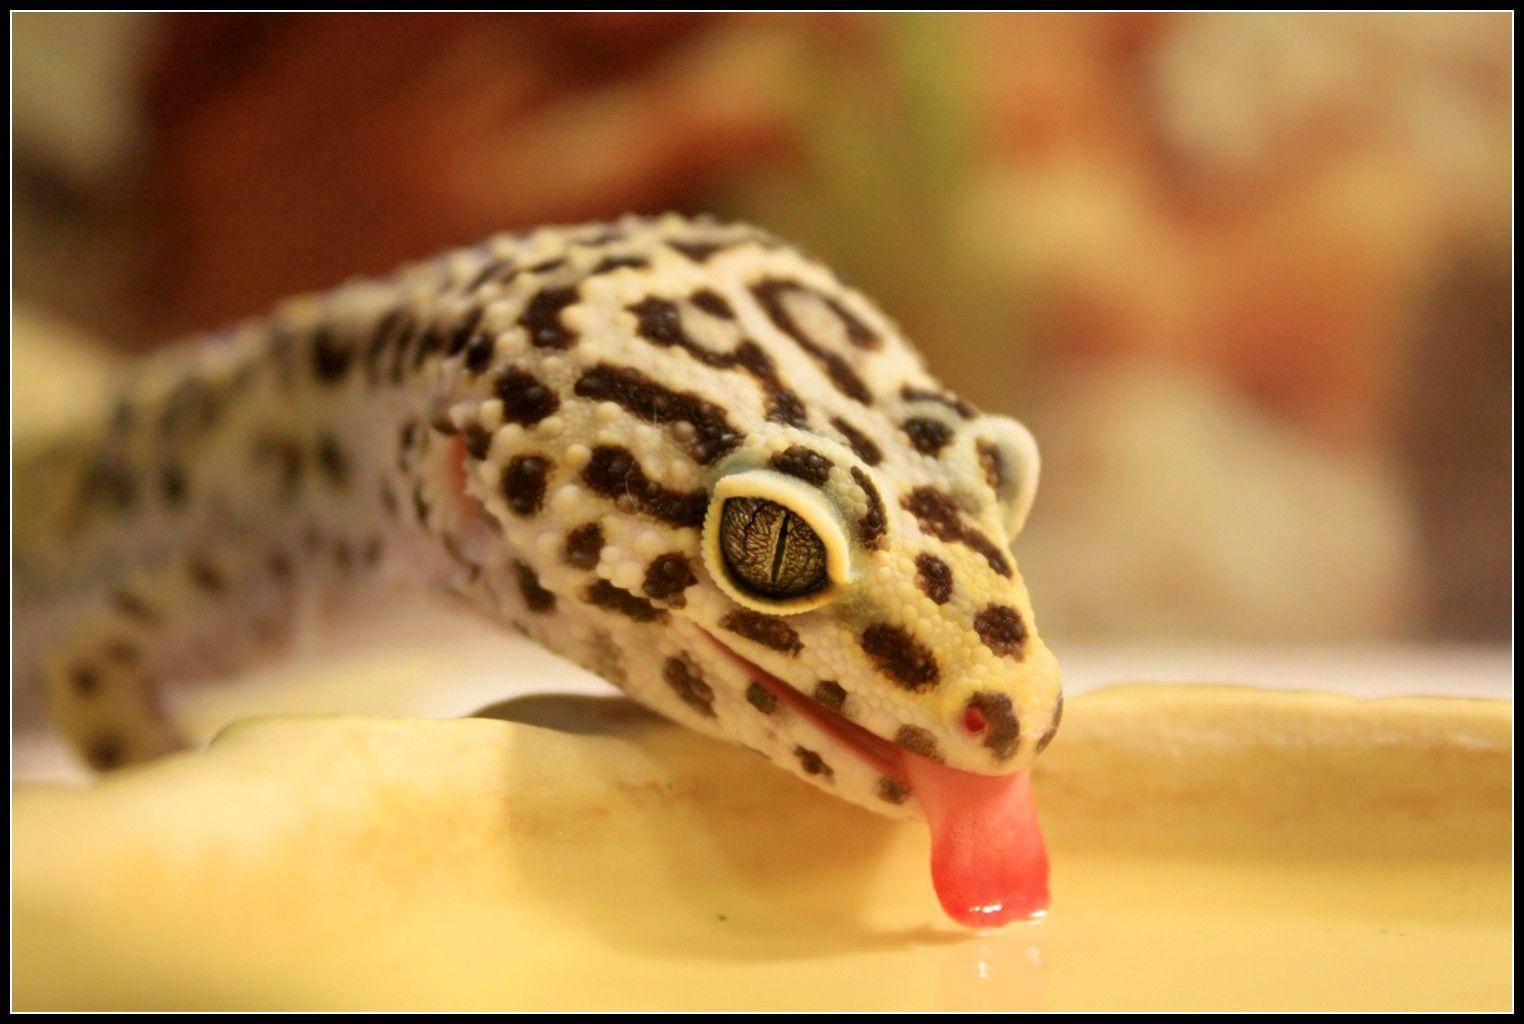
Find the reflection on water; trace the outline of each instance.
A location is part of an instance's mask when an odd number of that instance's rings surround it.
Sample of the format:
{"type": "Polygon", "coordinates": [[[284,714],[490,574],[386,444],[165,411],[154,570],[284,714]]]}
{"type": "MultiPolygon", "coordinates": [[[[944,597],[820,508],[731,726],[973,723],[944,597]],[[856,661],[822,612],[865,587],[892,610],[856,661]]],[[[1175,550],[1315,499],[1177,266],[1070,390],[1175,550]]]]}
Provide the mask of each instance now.
{"type": "Polygon", "coordinates": [[[938,1002],[941,1008],[954,1011],[1037,1011],[1050,1009],[1047,971],[1043,960],[1043,921],[1012,924],[999,933],[986,933],[947,952],[938,981],[938,1002]]]}

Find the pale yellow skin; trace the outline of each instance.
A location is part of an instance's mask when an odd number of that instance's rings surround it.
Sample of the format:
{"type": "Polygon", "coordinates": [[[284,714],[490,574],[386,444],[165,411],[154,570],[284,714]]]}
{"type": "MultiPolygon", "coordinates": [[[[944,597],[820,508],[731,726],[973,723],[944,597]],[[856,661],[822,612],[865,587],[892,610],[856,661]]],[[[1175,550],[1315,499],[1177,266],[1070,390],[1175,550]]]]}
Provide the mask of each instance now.
{"type": "Polygon", "coordinates": [[[756,750],[819,787],[885,814],[917,815],[917,803],[841,739],[785,704],[763,707],[750,670],[712,640],[868,731],[969,772],[1019,772],[1051,737],[1061,711],[1059,666],[1039,636],[1027,592],[1008,549],[1030,509],[1039,467],[1033,439],[1015,420],[983,415],[941,391],[900,331],[878,308],[797,251],[753,229],[669,216],[501,237],[373,281],[286,303],[270,318],[166,357],[126,391],[133,416],[62,446],[44,467],[18,481],[40,495],[32,522],[19,527],[18,591],[48,611],[23,651],[23,669],[41,680],[60,726],[101,764],[135,760],[176,746],[175,727],[155,710],[164,685],[221,670],[270,645],[306,603],[352,599],[384,575],[427,577],[685,725],[756,750]],[[765,497],[794,511],[825,543],[829,583],[804,598],[777,602],[746,591],[728,570],[715,525],[727,497],[765,497]],[[188,389],[214,396],[205,422],[159,427],[188,389]],[[595,524],[602,540],[569,557],[568,539],[595,524]],[[940,561],[941,586],[929,587],[916,558],[940,561]],[[989,713],[980,731],[966,720],[971,700],[989,713]],[[652,583],[661,558],[680,586],[652,583]],[[171,502],[163,466],[177,470],[181,485],[171,502]]]}

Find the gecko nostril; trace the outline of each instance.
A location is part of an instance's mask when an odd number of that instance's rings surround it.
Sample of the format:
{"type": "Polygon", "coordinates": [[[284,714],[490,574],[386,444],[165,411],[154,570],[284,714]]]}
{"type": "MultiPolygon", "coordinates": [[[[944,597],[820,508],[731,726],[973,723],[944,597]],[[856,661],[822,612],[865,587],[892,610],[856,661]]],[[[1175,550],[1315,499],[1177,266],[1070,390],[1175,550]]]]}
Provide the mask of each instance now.
{"type": "Polygon", "coordinates": [[[963,717],[963,727],[970,735],[978,735],[985,730],[987,723],[984,713],[979,708],[971,706],[965,710],[963,717]]]}

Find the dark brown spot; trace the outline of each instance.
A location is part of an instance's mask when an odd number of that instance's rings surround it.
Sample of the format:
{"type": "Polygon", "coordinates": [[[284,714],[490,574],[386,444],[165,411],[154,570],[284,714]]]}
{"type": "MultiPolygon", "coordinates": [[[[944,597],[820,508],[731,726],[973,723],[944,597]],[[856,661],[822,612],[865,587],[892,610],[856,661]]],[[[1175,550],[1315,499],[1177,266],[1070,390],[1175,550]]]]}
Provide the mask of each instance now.
{"type": "Polygon", "coordinates": [[[935,457],[954,436],[954,431],[939,420],[917,417],[908,419],[901,424],[912,445],[919,453],[935,457]]]}
{"type": "Polygon", "coordinates": [[[603,226],[593,230],[589,235],[576,239],[576,244],[583,246],[596,248],[621,240],[626,237],[625,232],[618,228],[610,226],[603,226]]]}
{"type": "Polygon", "coordinates": [[[380,318],[371,334],[365,353],[366,378],[373,384],[378,383],[381,375],[381,360],[390,346],[393,337],[404,318],[404,312],[398,308],[393,308],[380,318]]]}
{"type": "Polygon", "coordinates": [[[502,279],[511,280],[517,273],[513,260],[508,258],[490,259],[466,285],[464,290],[468,293],[474,291],[488,283],[502,279]]]}
{"type": "Polygon", "coordinates": [[[953,583],[952,570],[944,561],[928,553],[922,553],[915,558],[917,569],[917,586],[933,601],[938,604],[944,604],[950,599],[953,583]]]}
{"type": "Polygon", "coordinates": [[[308,554],[314,555],[322,548],[324,536],[323,530],[314,522],[309,522],[303,531],[302,544],[308,554]]]}
{"type": "Polygon", "coordinates": [[[682,327],[680,309],[674,302],[652,296],[626,308],[637,317],[637,334],[646,339],[663,346],[679,346],[690,349],[697,346],[687,336],[682,327]]]}
{"type": "Polygon", "coordinates": [[[513,457],[504,472],[501,483],[501,491],[511,511],[520,516],[530,516],[542,509],[551,463],[540,455],[521,455],[513,457]]]}
{"type": "Polygon", "coordinates": [[[495,386],[496,395],[503,401],[505,420],[527,426],[534,425],[554,413],[560,407],[560,401],[553,391],[532,375],[516,368],[509,368],[498,379],[495,386]]]}
{"type": "Polygon", "coordinates": [[[846,698],[846,691],[835,681],[824,680],[817,683],[813,693],[814,699],[824,706],[840,714],[843,710],[846,698]]]}
{"type": "Polygon", "coordinates": [[[350,346],[335,340],[330,329],[324,328],[318,332],[313,341],[312,354],[313,375],[319,383],[327,385],[335,384],[343,379],[347,373],[352,361],[353,350],[350,346]]]}
{"type": "Polygon", "coordinates": [[[391,359],[388,375],[393,384],[400,384],[404,377],[407,355],[411,349],[415,339],[419,337],[421,325],[409,317],[402,321],[399,327],[390,340],[391,348],[391,359]]]}
{"type": "Polygon", "coordinates": [[[803,480],[817,486],[823,485],[828,481],[830,472],[833,465],[826,457],[804,446],[794,445],[771,457],[769,464],[774,470],[803,480]]]}
{"type": "Polygon", "coordinates": [[[1009,561],[993,543],[981,533],[965,525],[951,497],[930,487],[918,487],[903,502],[904,507],[914,515],[923,530],[944,541],[964,544],[983,556],[994,571],[1005,577],[1012,576],[1009,561]]]}
{"type": "Polygon", "coordinates": [[[614,499],[631,501],[637,511],[675,526],[701,527],[707,510],[708,494],[703,490],[685,492],[668,489],[648,479],[632,454],[625,449],[613,446],[600,446],[594,450],[582,474],[583,479],[596,493],[614,499]]]}
{"type": "Polygon", "coordinates": [[[173,464],[166,464],[161,469],[159,478],[161,495],[165,503],[173,508],[183,506],[186,496],[186,480],[184,472],[180,466],[173,464]]]}
{"type": "Polygon", "coordinates": [[[538,613],[553,611],[556,605],[556,595],[542,586],[533,568],[521,560],[515,560],[514,565],[515,574],[520,592],[529,610],[538,613]]]}
{"type": "Polygon", "coordinates": [[[663,600],[676,607],[682,607],[686,604],[682,591],[698,582],[685,556],[676,552],[660,555],[648,565],[642,588],[647,597],[663,600]]]}
{"type": "Polygon", "coordinates": [[[748,685],[745,695],[748,702],[759,711],[770,716],[778,708],[778,700],[776,696],[760,683],[753,682],[748,685]]]}
{"type": "Polygon", "coordinates": [[[401,425],[398,432],[398,469],[406,470],[410,453],[420,439],[419,429],[417,421],[410,418],[401,425]]]}
{"type": "Polygon", "coordinates": [[[374,566],[379,562],[384,550],[382,541],[377,537],[372,537],[367,542],[362,551],[362,559],[367,566],[374,566]]]}
{"type": "Polygon", "coordinates": [[[627,674],[619,647],[606,631],[595,629],[591,639],[591,657],[589,667],[598,674],[622,690],[626,689],[628,682],[627,674]]]}
{"type": "Polygon", "coordinates": [[[451,437],[461,433],[447,413],[439,412],[430,422],[431,429],[444,436],[451,437]]]}
{"type": "Polygon", "coordinates": [[[858,467],[854,466],[850,470],[852,477],[863,492],[867,501],[867,509],[859,520],[859,529],[860,539],[864,546],[870,550],[882,548],[887,531],[887,517],[881,496],[869,476],[858,467]]]}
{"type": "Polygon", "coordinates": [[[584,600],[589,604],[610,610],[639,622],[666,621],[667,613],[644,599],[618,587],[606,580],[601,579],[584,590],[584,600]]]}
{"type": "Polygon", "coordinates": [[[981,713],[986,724],[983,745],[991,750],[997,760],[1006,761],[1015,754],[1020,738],[1019,722],[1014,712],[1011,697],[1005,694],[989,692],[980,692],[970,699],[966,706],[981,713]]]}
{"type": "Polygon", "coordinates": [[[96,770],[109,770],[124,763],[126,755],[126,746],[120,737],[109,735],[97,736],[87,744],[84,752],[87,763],[96,770]]]}
{"type": "Polygon", "coordinates": [[[688,452],[697,461],[706,465],[734,450],[740,443],[740,435],[730,424],[722,408],[694,394],[671,390],[636,369],[601,363],[583,373],[575,385],[575,393],[584,398],[614,402],[646,422],[666,424],[685,422],[692,426],[693,432],[687,443],[688,452]]]}
{"type": "Polygon", "coordinates": [[[336,438],[331,434],[321,434],[318,440],[318,461],[324,475],[333,486],[340,487],[346,483],[349,477],[349,461],[336,438]]]}
{"type": "Polygon", "coordinates": [[[441,328],[437,325],[432,324],[419,336],[417,346],[414,352],[413,365],[414,370],[420,369],[428,358],[444,348],[444,338],[441,328]]]}
{"type": "Polygon", "coordinates": [[[715,718],[713,706],[714,696],[712,688],[704,681],[697,668],[684,658],[671,657],[665,660],[663,675],[665,681],[683,703],[706,717],[715,718]]]}
{"type": "Polygon", "coordinates": [[[490,259],[466,284],[465,290],[470,293],[491,280],[505,279],[511,281],[518,272],[512,259],[502,259],[490,259]]]}
{"type": "Polygon", "coordinates": [[[936,685],[940,677],[938,664],[932,652],[901,627],[883,623],[867,626],[860,638],[860,645],[879,671],[903,687],[912,691],[919,691],[936,685]]]}
{"type": "Polygon", "coordinates": [[[159,430],[167,435],[186,430],[195,433],[204,433],[214,425],[220,413],[221,404],[216,388],[208,382],[196,377],[187,377],[175,386],[165,399],[158,421],[159,430]]]}
{"type": "Polygon", "coordinates": [[[545,260],[527,268],[529,272],[543,274],[561,268],[566,262],[564,257],[558,257],[545,260]]]}
{"type": "Polygon", "coordinates": [[[495,351],[495,336],[486,332],[479,332],[470,339],[465,347],[464,365],[473,374],[479,374],[489,366],[495,351]]]}
{"type": "Polygon", "coordinates": [[[129,590],[118,590],[113,593],[111,597],[112,602],[117,608],[130,617],[146,624],[156,624],[160,619],[159,613],[147,600],[140,595],[129,590]]]}
{"type": "Polygon", "coordinates": [[[720,627],[772,650],[795,657],[804,647],[796,631],[783,619],[746,609],[737,609],[724,616],[720,623],[720,627]]]}
{"type": "Polygon", "coordinates": [[[76,665],[70,669],[68,676],[70,684],[75,693],[81,696],[91,696],[99,689],[100,677],[98,673],[91,665],[76,665]]]}
{"type": "Polygon", "coordinates": [[[985,645],[997,655],[1021,658],[1027,634],[1025,624],[1017,611],[1009,606],[990,604],[976,615],[973,621],[974,628],[985,645]]]}
{"type": "Polygon", "coordinates": [[[543,288],[531,298],[517,322],[528,330],[531,344],[539,348],[564,349],[570,347],[576,336],[562,325],[562,313],[568,307],[576,303],[579,297],[577,289],[573,287],[543,288]]]}
{"type": "Polygon", "coordinates": [[[909,751],[922,757],[936,761],[944,760],[932,732],[920,727],[905,724],[895,734],[895,743],[909,751]]]}
{"type": "Polygon", "coordinates": [[[834,772],[817,752],[796,745],[793,752],[806,774],[813,776],[820,775],[829,780],[834,779],[834,772]]]}
{"type": "Polygon", "coordinates": [[[589,276],[594,276],[625,268],[641,269],[649,266],[649,262],[646,258],[637,256],[610,256],[604,258],[589,271],[589,276]]]}
{"type": "Polygon", "coordinates": [[[477,424],[469,424],[463,433],[463,444],[467,453],[474,459],[482,460],[488,457],[493,435],[484,428],[477,424]]]}
{"type": "Polygon", "coordinates": [[[880,778],[878,788],[878,796],[886,802],[897,805],[904,804],[911,794],[909,787],[899,780],[885,776],[880,778]]]}
{"type": "Polygon", "coordinates": [[[907,401],[927,401],[939,403],[953,410],[963,419],[970,419],[977,415],[977,409],[961,398],[927,389],[906,385],[901,388],[901,397],[907,401]]]}
{"type": "Polygon", "coordinates": [[[692,294],[688,299],[692,304],[707,314],[723,319],[734,320],[734,313],[729,304],[724,298],[714,291],[709,289],[700,289],[692,294]]]}
{"type": "Polygon", "coordinates": [[[734,351],[734,364],[739,366],[757,380],[767,397],[766,418],[770,421],[803,428],[807,422],[807,416],[802,402],[796,393],[782,384],[772,361],[765,351],[753,341],[743,339],[734,351]]]}
{"type": "Polygon", "coordinates": [[[441,537],[441,542],[449,556],[458,564],[468,569],[474,567],[475,563],[467,555],[458,538],[451,533],[444,533],[441,537]]]}
{"type": "Polygon", "coordinates": [[[668,240],[667,245],[695,263],[704,263],[718,252],[730,247],[733,243],[725,242],[708,242],[696,240],[668,240]]]}
{"type": "Polygon", "coordinates": [[[563,550],[563,560],[567,565],[584,570],[592,570],[597,566],[605,539],[601,525],[597,522],[590,522],[576,528],[568,533],[563,550]]]}
{"type": "Polygon", "coordinates": [[[841,418],[834,418],[829,422],[847,441],[859,458],[870,466],[877,466],[882,460],[882,450],[865,434],[841,418]]]}
{"type": "Polygon", "coordinates": [[[189,565],[189,574],[193,582],[200,588],[208,593],[219,594],[225,591],[228,585],[227,579],[223,572],[210,562],[203,559],[195,559],[189,565]]]}
{"type": "Polygon", "coordinates": [[[268,562],[269,570],[273,578],[280,584],[288,583],[294,577],[294,566],[289,555],[282,551],[275,551],[270,556],[268,562]]]}
{"type": "Polygon", "coordinates": [[[137,484],[130,467],[124,460],[104,456],[92,466],[86,475],[82,491],[82,500],[86,505],[103,504],[122,512],[130,511],[137,502],[137,484]]]}
{"type": "Polygon", "coordinates": [[[484,307],[476,306],[466,311],[455,325],[450,329],[446,351],[447,355],[454,356],[459,354],[470,342],[475,335],[476,329],[484,313],[484,307]]]}
{"type": "Polygon", "coordinates": [[[1035,753],[1040,754],[1050,744],[1057,732],[1062,718],[1064,702],[1062,694],[1055,703],[1052,721],[1037,742],[1035,748],[1035,753]]]}
{"type": "Polygon", "coordinates": [[[389,483],[382,481],[379,486],[379,495],[383,509],[390,516],[395,517],[398,511],[398,503],[395,493],[389,483]]]}

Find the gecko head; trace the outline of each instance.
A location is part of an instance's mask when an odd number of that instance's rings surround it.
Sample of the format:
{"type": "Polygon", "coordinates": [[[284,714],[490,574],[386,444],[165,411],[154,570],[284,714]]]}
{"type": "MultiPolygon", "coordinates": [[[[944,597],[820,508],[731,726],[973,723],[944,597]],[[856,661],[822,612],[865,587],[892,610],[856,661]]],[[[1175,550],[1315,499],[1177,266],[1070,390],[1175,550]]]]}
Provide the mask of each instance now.
{"type": "Polygon", "coordinates": [[[875,465],[831,438],[784,426],[768,427],[714,469],[700,545],[709,585],[692,590],[685,617],[706,634],[705,670],[744,690],[751,720],[733,737],[836,794],[890,814],[910,796],[906,755],[978,775],[1011,775],[1023,770],[1052,739],[1062,713],[1058,665],[1035,631],[1028,595],[1008,549],[1032,506],[1040,461],[1032,437],[1017,421],[997,416],[931,417],[924,420],[941,424],[935,460],[912,448],[880,452],[875,465]]]}

